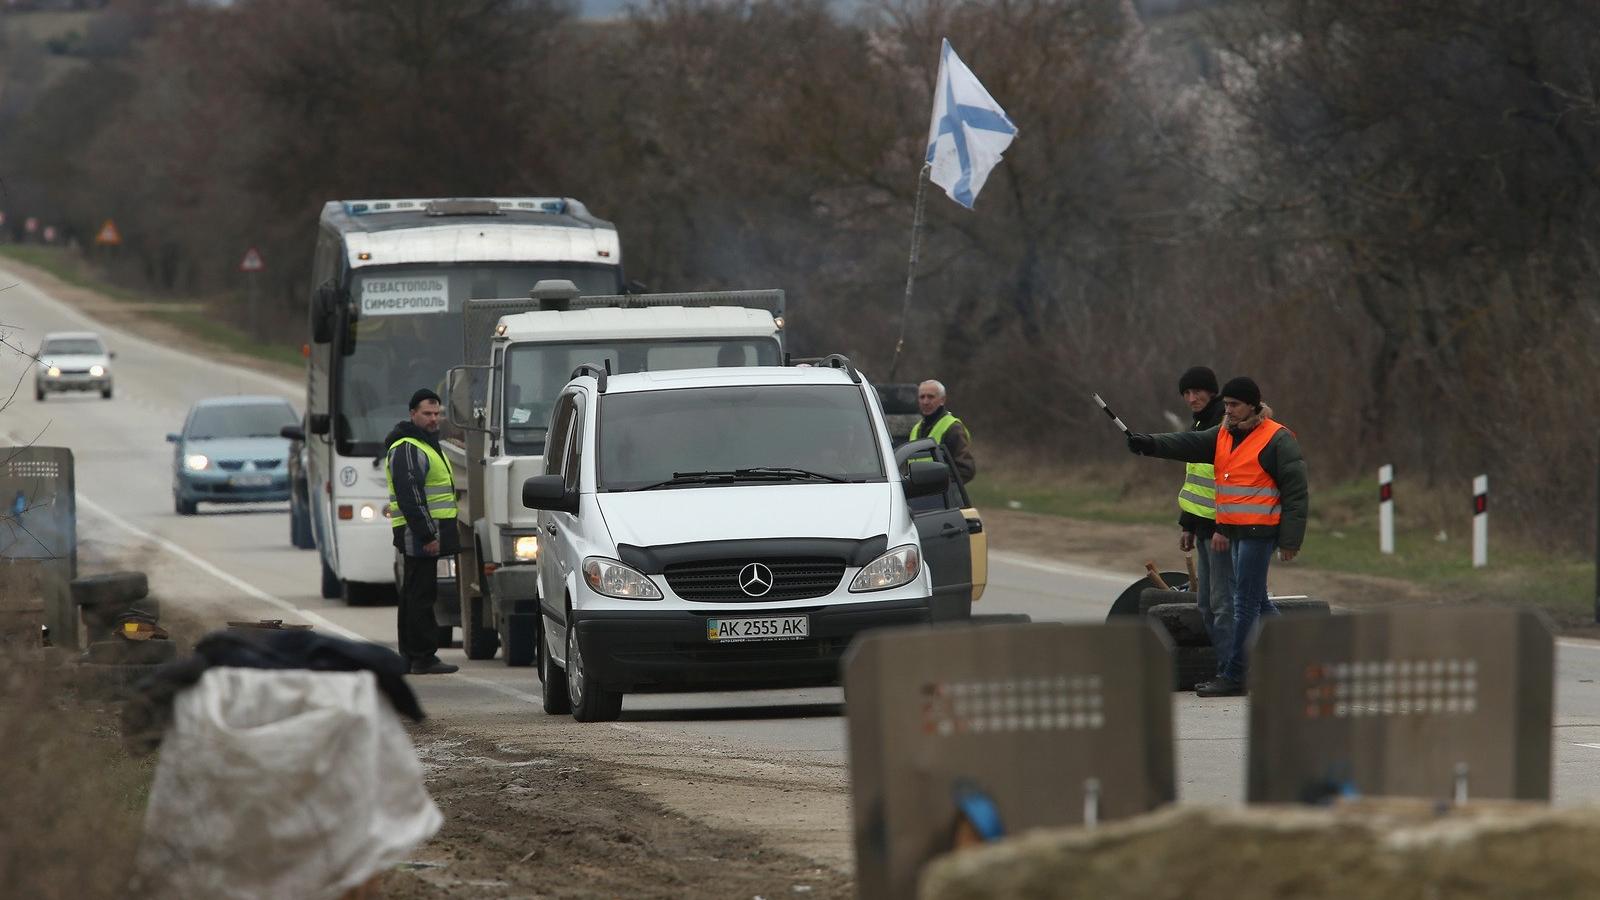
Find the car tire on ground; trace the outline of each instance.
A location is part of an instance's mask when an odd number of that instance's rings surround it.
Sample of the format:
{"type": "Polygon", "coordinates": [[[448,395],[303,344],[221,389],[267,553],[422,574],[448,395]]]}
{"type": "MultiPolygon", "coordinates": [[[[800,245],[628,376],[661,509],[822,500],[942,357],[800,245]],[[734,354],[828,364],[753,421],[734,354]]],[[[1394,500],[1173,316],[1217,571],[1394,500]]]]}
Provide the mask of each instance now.
{"type": "Polygon", "coordinates": [[[113,395],[113,389],[110,387],[106,387],[101,391],[101,395],[103,399],[111,399],[113,395]]]}
{"type": "Polygon", "coordinates": [[[584,667],[581,648],[575,623],[569,620],[567,631],[567,678],[569,698],[573,717],[580,722],[603,722],[616,720],[620,714],[623,698],[622,692],[604,690],[599,683],[584,667]]]}
{"type": "Polygon", "coordinates": [[[1178,647],[1209,647],[1211,643],[1201,611],[1196,603],[1163,603],[1150,608],[1147,615],[1164,629],[1172,639],[1173,644],[1178,647]]]}
{"type": "MultiPolygon", "coordinates": [[[[1146,575],[1132,584],[1117,597],[1108,612],[1107,620],[1120,616],[1135,616],[1144,614],[1140,608],[1140,596],[1143,590],[1156,587],[1155,583],[1146,575]]],[[[1183,572],[1160,572],[1162,579],[1169,585],[1187,586],[1188,575],[1183,572]]]]}
{"type": "Polygon", "coordinates": [[[82,607],[123,609],[148,596],[149,592],[148,580],[144,572],[121,571],[80,577],[71,582],[70,589],[74,603],[82,607]]]}
{"type": "Polygon", "coordinates": [[[1192,691],[1198,683],[1212,679],[1216,676],[1218,660],[1215,649],[1209,646],[1202,647],[1176,647],[1173,652],[1175,680],[1175,691],[1192,691]]]}
{"type": "Polygon", "coordinates": [[[337,599],[343,596],[343,584],[328,564],[324,557],[320,560],[321,568],[321,598],[326,599],[337,599]]]}
{"type": "MultiPolygon", "coordinates": [[[[461,599],[461,617],[462,649],[469,660],[491,660],[499,649],[500,638],[492,623],[486,621],[484,597],[466,597],[461,599]]],[[[457,591],[466,590],[464,581],[457,591]]]]}
{"type": "Polygon", "coordinates": [[[1328,601],[1311,598],[1285,599],[1272,599],[1273,604],[1281,613],[1290,614],[1315,614],[1328,615],[1332,613],[1328,601]]]}
{"type": "Polygon", "coordinates": [[[190,516],[197,514],[197,502],[184,500],[182,497],[174,494],[174,509],[177,514],[183,516],[190,516]]]}
{"type": "Polygon", "coordinates": [[[1159,605],[1172,604],[1197,604],[1199,598],[1196,593],[1184,590],[1164,590],[1157,588],[1145,588],[1139,595],[1138,606],[1140,615],[1148,615],[1152,608],[1159,605]]]}
{"type": "Polygon", "coordinates": [[[110,640],[92,642],[85,654],[85,662],[106,665],[158,665],[174,660],[178,654],[174,641],[158,639],[136,641],[118,637],[110,640]]]}
{"type": "Polygon", "coordinates": [[[550,715],[567,715],[571,710],[565,670],[555,664],[549,651],[542,611],[536,620],[537,663],[541,685],[542,706],[545,712],[550,715]]]}
{"type": "Polygon", "coordinates": [[[343,592],[346,603],[351,606],[373,606],[394,605],[398,604],[398,591],[394,585],[382,583],[375,584],[362,582],[344,581],[343,592]]]}

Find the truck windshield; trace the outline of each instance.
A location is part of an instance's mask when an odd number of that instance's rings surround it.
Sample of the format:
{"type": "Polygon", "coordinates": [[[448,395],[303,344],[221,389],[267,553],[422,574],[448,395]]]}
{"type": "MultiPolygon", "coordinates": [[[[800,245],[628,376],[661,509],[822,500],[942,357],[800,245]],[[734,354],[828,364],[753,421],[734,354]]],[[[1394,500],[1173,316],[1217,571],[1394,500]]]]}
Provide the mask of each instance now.
{"type": "MultiPolygon", "coordinates": [[[[790,385],[699,388],[612,394],[600,398],[597,469],[599,491],[626,491],[665,484],[686,473],[733,473],[739,470],[762,470],[761,483],[771,483],[776,470],[794,470],[793,483],[818,483],[840,479],[854,482],[885,481],[882,453],[874,424],[859,387],[851,385],[790,385]]],[[[749,483],[735,476],[705,484],[749,483]]]]}
{"type": "Polygon", "coordinates": [[[780,366],[782,353],[773,337],[741,337],[695,340],[654,339],[604,342],[549,343],[512,344],[507,357],[503,417],[506,452],[513,455],[542,455],[555,400],[579,363],[602,365],[608,360],[614,373],[734,366],[780,366]]]}
{"type": "Polygon", "coordinates": [[[567,278],[585,294],[613,294],[621,290],[618,267],[563,263],[392,266],[361,269],[352,275],[351,294],[358,316],[340,336],[334,369],[335,436],[342,455],[375,455],[381,452],[381,439],[406,413],[406,402],[416,389],[427,386],[442,394],[447,369],[463,362],[463,308],[467,299],[525,297],[538,280],[567,278]]]}

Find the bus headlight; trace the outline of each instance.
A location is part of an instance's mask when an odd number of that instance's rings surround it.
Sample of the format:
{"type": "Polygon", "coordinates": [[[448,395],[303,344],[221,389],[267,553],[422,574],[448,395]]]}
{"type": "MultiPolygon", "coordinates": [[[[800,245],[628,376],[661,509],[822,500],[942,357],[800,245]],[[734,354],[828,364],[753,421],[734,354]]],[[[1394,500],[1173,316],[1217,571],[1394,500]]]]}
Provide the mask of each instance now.
{"type": "Polygon", "coordinates": [[[369,504],[363,504],[360,508],[359,516],[362,521],[367,522],[374,521],[378,514],[377,508],[369,504]]]}

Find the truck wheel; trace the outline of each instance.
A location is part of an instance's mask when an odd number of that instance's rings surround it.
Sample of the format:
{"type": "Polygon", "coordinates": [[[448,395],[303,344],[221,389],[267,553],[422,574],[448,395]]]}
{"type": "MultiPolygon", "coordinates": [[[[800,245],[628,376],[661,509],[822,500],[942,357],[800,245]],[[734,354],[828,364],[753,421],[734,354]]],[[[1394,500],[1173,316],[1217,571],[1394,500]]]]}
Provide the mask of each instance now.
{"type": "Polygon", "coordinates": [[[498,631],[500,637],[502,656],[507,666],[514,667],[527,667],[533,665],[537,656],[535,631],[530,616],[522,615],[514,618],[509,614],[497,617],[500,624],[498,631]]]}
{"type": "Polygon", "coordinates": [[[573,621],[569,620],[567,631],[567,671],[568,693],[573,717],[580,722],[599,722],[616,720],[620,713],[623,697],[621,692],[604,690],[599,683],[584,667],[577,630],[573,621]]]}
{"type": "Polygon", "coordinates": [[[321,561],[321,598],[326,599],[340,599],[343,595],[343,585],[324,557],[321,561]]]}
{"type": "Polygon", "coordinates": [[[542,705],[545,712],[550,715],[564,715],[570,713],[571,709],[565,670],[555,664],[549,651],[544,624],[544,618],[542,612],[536,617],[536,627],[537,659],[541,684],[542,705]]]}
{"type": "MultiPolygon", "coordinates": [[[[461,602],[461,615],[462,649],[469,660],[491,660],[499,648],[499,636],[490,623],[485,623],[483,598],[479,597],[462,597],[461,602]]],[[[465,591],[464,586],[457,590],[465,591]]]]}

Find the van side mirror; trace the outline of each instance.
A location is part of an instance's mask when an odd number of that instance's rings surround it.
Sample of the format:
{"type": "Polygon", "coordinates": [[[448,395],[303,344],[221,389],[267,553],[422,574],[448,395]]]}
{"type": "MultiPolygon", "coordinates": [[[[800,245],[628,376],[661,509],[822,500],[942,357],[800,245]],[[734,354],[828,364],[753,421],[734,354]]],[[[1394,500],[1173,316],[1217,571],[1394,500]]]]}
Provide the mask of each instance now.
{"type": "Polygon", "coordinates": [[[292,441],[304,441],[305,436],[304,431],[300,425],[285,425],[280,430],[280,436],[292,441]]]}
{"type": "Polygon", "coordinates": [[[939,495],[948,490],[950,475],[947,465],[939,462],[923,460],[916,460],[909,463],[909,475],[905,482],[905,490],[908,498],[939,495]]]}
{"type": "Polygon", "coordinates": [[[522,493],[522,501],[524,506],[531,509],[566,512],[574,514],[578,513],[578,496],[576,492],[567,490],[563,476],[558,474],[549,474],[529,477],[523,484],[522,493]]]}
{"type": "Polygon", "coordinates": [[[916,441],[906,442],[897,447],[894,452],[896,467],[901,467],[914,457],[927,457],[931,459],[936,445],[934,441],[928,438],[921,438],[916,441]]]}
{"type": "Polygon", "coordinates": [[[330,429],[330,418],[328,414],[323,413],[321,414],[310,414],[307,418],[307,423],[310,433],[314,435],[325,435],[329,433],[330,429]]]}
{"type": "Polygon", "coordinates": [[[310,312],[311,335],[314,343],[324,344],[332,341],[334,328],[343,294],[338,287],[336,281],[330,279],[317,287],[313,293],[310,312]]]}

